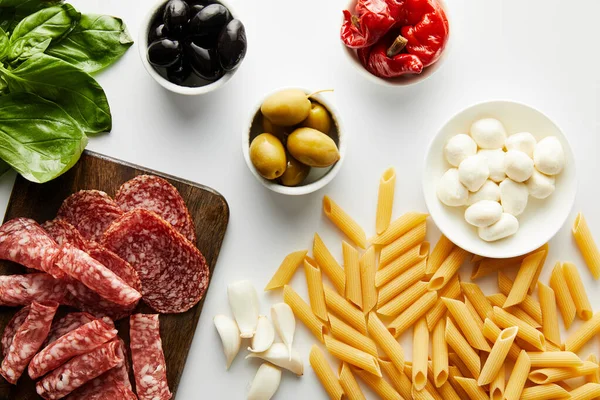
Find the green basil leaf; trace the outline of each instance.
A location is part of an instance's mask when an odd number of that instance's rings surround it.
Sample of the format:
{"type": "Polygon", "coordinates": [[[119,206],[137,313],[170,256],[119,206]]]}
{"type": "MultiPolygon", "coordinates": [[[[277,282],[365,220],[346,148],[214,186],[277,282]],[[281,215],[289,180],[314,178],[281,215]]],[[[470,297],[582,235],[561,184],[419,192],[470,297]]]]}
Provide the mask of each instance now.
{"type": "Polygon", "coordinates": [[[48,46],[52,40],[57,40],[69,33],[75,26],[80,18],[80,14],[69,4],[46,8],[39,11],[24,18],[14,29],[10,38],[10,44],[9,59],[12,61],[22,61],[39,52],[43,52],[48,46]]]}
{"type": "Polygon", "coordinates": [[[102,87],[89,74],[64,61],[43,53],[39,52],[11,71],[0,66],[0,75],[3,76],[9,87],[9,92],[27,92],[36,94],[61,106],[82,128],[88,134],[92,134],[111,131],[112,121],[108,101],[102,87]]]}
{"type": "Polygon", "coordinates": [[[78,160],[87,143],[87,138],[77,123],[59,106],[36,95],[28,93],[13,93],[0,97],[0,157],[28,180],[35,182],[42,183],[55,178],[71,168],[78,160]]]}
{"type": "Polygon", "coordinates": [[[9,40],[8,36],[5,31],[1,28],[0,29],[0,63],[5,58],[8,52],[9,44],[9,40]]]}
{"type": "Polygon", "coordinates": [[[0,8],[4,8],[11,7],[18,8],[25,11],[34,12],[40,9],[52,6],[58,4],[62,2],[62,0],[0,0],[0,8]]]}
{"type": "Polygon", "coordinates": [[[62,3],[62,0],[0,0],[0,27],[8,33],[13,31],[13,30],[22,19],[35,12],[41,9],[62,3]]]}
{"type": "Polygon", "coordinates": [[[110,65],[120,58],[133,43],[125,25],[121,19],[106,15],[82,14],[80,21],[69,35],[59,41],[51,44],[46,53],[61,59],[89,73],[93,73],[110,65]]]}

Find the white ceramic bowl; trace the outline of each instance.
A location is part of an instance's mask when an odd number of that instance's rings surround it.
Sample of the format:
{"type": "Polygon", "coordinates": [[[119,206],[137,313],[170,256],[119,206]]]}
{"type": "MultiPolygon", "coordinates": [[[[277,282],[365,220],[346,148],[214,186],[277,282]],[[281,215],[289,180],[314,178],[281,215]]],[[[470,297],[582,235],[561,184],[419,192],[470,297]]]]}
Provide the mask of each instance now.
{"type": "Polygon", "coordinates": [[[425,200],[432,219],[447,238],[460,247],[474,254],[486,257],[505,258],[522,255],[540,247],[551,239],[563,225],[569,215],[573,205],[577,187],[575,161],[569,142],[557,125],[541,112],[529,106],[511,101],[489,101],[466,108],[450,119],[440,130],[430,144],[426,157],[422,181],[425,200]],[[437,183],[446,170],[451,167],[445,159],[443,152],[446,142],[455,135],[461,133],[468,133],[471,123],[478,119],[488,117],[496,118],[504,124],[508,135],[523,131],[531,132],[538,141],[547,136],[554,136],[561,142],[565,154],[566,164],[562,173],[556,176],[556,190],[550,197],[540,200],[530,197],[526,210],[518,218],[520,227],[516,235],[494,242],[486,242],[479,238],[476,228],[468,224],[464,219],[465,207],[449,207],[440,202],[436,194],[437,183]]]}
{"type": "MultiPolygon", "coordinates": [[[[447,42],[442,54],[436,63],[424,69],[421,74],[414,74],[406,75],[395,78],[384,79],[376,76],[367,71],[358,58],[356,50],[348,47],[340,40],[342,51],[349,63],[354,66],[357,71],[364,77],[372,82],[383,86],[394,87],[413,85],[426,79],[435,73],[445,62],[449,54],[452,41],[452,32],[453,26],[449,10],[444,0],[438,0],[445,12],[449,23],[450,31],[447,42]]],[[[351,0],[345,8],[353,12],[358,0],[351,0]]]]}
{"type": "MultiPolygon", "coordinates": [[[[151,77],[159,84],[166,89],[174,93],[185,95],[200,95],[214,91],[226,84],[230,80],[237,70],[237,67],[234,71],[227,72],[220,78],[216,81],[202,86],[194,87],[180,86],[169,81],[158,72],[149,62],[147,56],[148,38],[148,34],[154,18],[157,13],[168,0],[158,0],[151,8],[141,22],[138,38],[138,47],[139,53],[143,66],[151,77]]],[[[238,18],[231,5],[225,1],[219,0],[219,2],[228,9],[233,18],[238,18]]]]}
{"type": "Polygon", "coordinates": [[[275,181],[271,181],[264,178],[260,175],[250,160],[250,153],[249,149],[252,139],[262,132],[262,122],[260,112],[260,108],[265,99],[274,93],[287,89],[298,89],[304,91],[307,95],[315,92],[304,88],[281,88],[274,92],[267,94],[251,111],[248,122],[243,126],[242,141],[242,149],[245,160],[248,167],[256,179],[267,188],[275,192],[287,195],[302,195],[314,192],[322,188],[332,181],[339,171],[345,158],[346,148],[346,136],[339,113],[330,101],[326,97],[328,93],[314,95],[310,98],[316,101],[324,106],[329,112],[334,123],[329,135],[336,142],[340,155],[340,159],[332,166],[325,168],[312,168],[308,176],[301,185],[293,187],[284,186],[275,181]]]}

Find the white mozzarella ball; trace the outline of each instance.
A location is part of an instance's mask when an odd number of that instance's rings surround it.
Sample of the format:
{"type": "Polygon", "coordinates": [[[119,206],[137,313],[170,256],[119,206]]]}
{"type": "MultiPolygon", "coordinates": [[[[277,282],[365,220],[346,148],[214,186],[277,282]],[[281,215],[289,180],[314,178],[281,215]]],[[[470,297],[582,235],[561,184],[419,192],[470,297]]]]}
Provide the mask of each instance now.
{"type": "Polygon", "coordinates": [[[521,151],[517,150],[510,150],[506,153],[505,160],[505,172],[508,177],[516,182],[523,182],[530,178],[533,173],[534,167],[533,160],[528,155],[521,151]]]}
{"type": "Polygon", "coordinates": [[[527,187],[524,183],[519,183],[507,178],[499,184],[500,191],[501,203],[505,213],[507,213],[516,216],[520,215],[525,209],[527,205],[529,193],[527,187]]]}
{"type": "Polygon", "coordinates": [[[473,139],[469,136],[465,134],[458,134],[450,139],[446,145],[444,149],[444,153],[447,161],[453,166],[458,167],[462,161],[468,157],[477,154],[477,145],[473,139]]]}
{"type": "Polygon", "coordinates": [[[536,170],[535,169],[530,179],[526,183],[530,196],[539,199],[545,199],[553,193],[555,189],[555,177],[543,174],[536,170]]]}
{"type": "Polygon", "coordinates": [[[474,122],[471,126],[470,130],[470,134],[480,148],[485,149],[500,149],[504,147],[506,139],[506,132],[502,123],[496,119],[492,118],[485,118],[474,122]]]}
{"type": "Polygon", "coordinates": [[[531,133],[527,132],[521,132],[509,136],[506,140],[505,147],[506,145],[507,150],[516,150],[521,151],[528,155],[532,159],[533,155],[536,144],[536,139],[531,133]]]}
{"type": "Polygon", "coordinates": [[[483,200],[487,200],[499,202],[500,200],[500,190],[498,184],[488,179],[481,188],[476,192],[470,192],[468,198],[467,205],[472,205],[478,202],[483,200]]]}
{"type": "Polygon", "coordinates": [[[440,201],[446,205],[456,207],[465,205],[468,198],[468,191],[462,184],[459,179],[459,174],[458,169],[454,168],[447,170],[438,183],[437,190],[437,195],[440,201]]]}
{"type": "Polygon", "coordinates": [[[490,173],[490,179],[496,182],[500,182],[506,178],[505,169],[505,152],[501,149],[481,149],[477,154],[481,155],[487,159],[490,173]]]}
{"type": "Polygon", "coordinates": [[[505,238],[514,234],[518,231],[519,227],[519,223],[516,217],[512,215],[507,213],[503,213],[500,219],[495,223],[487,227],[482,227],[478,228],[478,233],[481,239],[490,242],[499,240],[505,238]]]}
{"type": "Polygon", "coordinates": [[[478,155],[474,155],[467,158],[459,165],[458,169],[460,181],[469,191],[474,192],[478,191],[489,177],[490,173],[487,161],[485,157],[478,155]]]}
{"type": "Polygon", "coordinates": [[[558,174],[563,170],[565,163],[565,158],[562,146],[559,140],[555,137],[550,136],[545,138],[538,142],[535,148],[533,157],[535,166],[539,171],[547,175],[554,175],[558,174]]]}
{"type": "Polygon", "coordinates": [[[474,204],[467,208],[464,215],[465,219],[468,223],[477,227],[487,227],[499,221],[503,213],[502,206],[497,201],[483,200],[474,204]]]}

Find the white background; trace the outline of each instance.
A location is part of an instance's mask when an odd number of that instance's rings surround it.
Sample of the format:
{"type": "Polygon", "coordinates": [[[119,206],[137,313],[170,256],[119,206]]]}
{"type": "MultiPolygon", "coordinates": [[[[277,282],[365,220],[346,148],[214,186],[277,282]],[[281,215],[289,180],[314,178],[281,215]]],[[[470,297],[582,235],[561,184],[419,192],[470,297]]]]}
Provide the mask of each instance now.
{"type": "MultiPolygon", "coordinates": [[[[211,186],[225,196],[232,212],[230,222],[178,392],[178,399],[244,399],[259,362],[244,361],[243,350],[227,373],[220,342],[211,320],[217,313],[229,313],[225,286],[238,279],[250,279],[261,291],[286,253],[311,246],[313,233],[317,231],[341,259],[340,235],[321,213],[321,197],[328,193],[366,228],[368,237],[373,233],[378,178],[385,168],[395,165],[398,177],[394,216],[409,210],[425,210],[420,181],[425,148],[439,127],[456,112],[475,103],[492,99],[513,99],[534,106],[551,117],[568,135],[576,155],[579,183],[576,205],[567,225],[573,221],[576,211],[583,210],[593,232],[600,243],[599,181],[598,177],[600,142],[600,46],[599,2],[595,0],[485,0],[448,0],[453,44],[449,58],[436,74],[416,86],[400,88],[378,87],[358,74],[343,56],[338,37],[344,0],[230,0],[245,24],[249,43],[247,57],[233,79],[218,92],[200,97],[184,97],[167,92],[150,78],[142,67],[136,43],[119,62],[97,76],[108,96],[114,121],[113,132],[91,139],[88,148],[114,157],[211,186]],[[334,94],[326,94],[337,104],[348,131],[348,154],[342,170],[330,185],[315,194],[294,198],[271,193],[256,181],[245,165],[241,150],[241,135],[251,109],[264,94],[284,86],[299,86],[313,89],[334,88],[334,94]]],[[[305,375],[299,378],[285,372],[276,398],[294,399],[327,398],[308,364],[308,352],[314,340],[300,323],[295,344],[305,361],[305,375]]],[[[140,22],[152,3],[147,0],[72,0],[73,4],[83,12],[114,14],[124,19],[136,40],[140,22]]],[[[571,238],[569,226],[565,226],[550,244],[551,251],[541,278],[546,283],[555,260],[571,260],[584,267],[571,238]]],[[[594,281],[586,268],[580,269],[594,306],[600,299],[599,283],[594,281]]],[[[0,208],[6,205],[15,175],[6,175],[0,182],[0,208]]],[[[281,293],[261,294],[262,312],[267,314],[270,304],[281,299],[281,293]]],[[[305,295],[303,275],[300,270],[292,285],[305,295]]],[[[430,222],[429,239],[434,244],[440,234],[430,222]]],[[[405,337],[406,352],[410,358],[410,341],[405,337]]]]}

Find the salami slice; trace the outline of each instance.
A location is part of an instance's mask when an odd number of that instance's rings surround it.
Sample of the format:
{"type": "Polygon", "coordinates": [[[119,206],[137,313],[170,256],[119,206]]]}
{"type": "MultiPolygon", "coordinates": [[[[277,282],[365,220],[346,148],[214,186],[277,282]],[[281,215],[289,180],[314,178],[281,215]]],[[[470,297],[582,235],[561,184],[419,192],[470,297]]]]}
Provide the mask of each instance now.
{"type": "Polygon", "coordinates": [[[39,395],[45,399],[60,399],[107,371],[123,362],[123,359],[117,354],[119,343],[114,340],[104,344],[90,352],[73,358],[47,375],[36,384],[36,390],[39,395]]]}
{"type": "Polygon", "coordinates": [[[155,212],[172,225],[178,231],[195,245],[196,241],[195,227],[193,221],[186,205],[183,199],[175,187],[164,179],[157,176],[149,175],[140,175],[122,184],[114,199],[125,212],[135,209],[144,209],[155,212]]]}
{"type": "MultiPolygon", "coordinates": [[[[94,259],[86,253],[68,244],[61,246],[60,254],[55,264],[70,277],[80,282],[106,300],[120,305],[127,306],[136,302],[140,299],[141,294],[126,283],[122,279],[109,269],[94,259]]],[[[68,290],[72,285],[67,285],[68,290]]]]}
{"type": "MultiPolygon", "coordinates": [[[[90,314],[85,312],[74,312],[66,315],[62,318],[54,322],[53,323],[46,342],[46,345],[52,343],[60,337],[84,325],[97,319],[97,318],[90,314]]],[[[106,320],[103,322],[110,324],[110,320],[106,320]]]]}
{"type": "Polygon", "coordinates": [[[30,307],[28,315],[22,325],[17,329],[7,354],[0,367],[0,373],[9,383],[16,384],[29,362],[34,356],[46,339],[55,314],[58,307],[58,303],[43,303],[33,302],[30,307]]]}
{"type": "Polygon", "coordinates": [[[0,305],[11,306],[28,305],[33,301],[43,302],[48,301],[53,301],[64,305],[66,292],[66,285],[64,281],[56,279],[45,273],[30,273],[32,274],[14,275],[6,275],[0,276],[0,305]]]}
{"type": "Polygon", "coordinates": [[[94,320],[69,332],[47,346],[34,356],[29,364],[28,371],[29,375],[32,379],[36,379],[57,368],[73,357],[90,352],[105,343],[113,339],[117,334],[117,330],[100,320],[94,320]]]}
{"type": "Polygon", "coordinates": [[[60,245],[66,244],[70,244],[81,250],[85,250],[87,246],[87,242],[76,228],[64,219],[55,219],[46,221],[42,224],[42,228],[60,245]]]}
{"type": "MultiPolygon", "coordinates": [[[[117,381],[123,383],[126,388],[132,389],[132,388],[129,376],[129,371],[131,366],[129,360],[127,356],[127,349],[125,344],[123,340],[119,337],[115,339],[120,343],[118,354],[123,357],[124,361],[122,364],[112,369],[103,375],[108,379],[112,379],[117,381]]],[[[99,377],[98,379],[103,378],[99,377]]]]}
{"type": "Polygon", "coordinates": [[[155,213],[145,210],[134,210],[127,213],[112,225],[107,231],[103,239],[103,244],[108,248],[130,263],[137,271],[142,284],[143,301],[159,313],[176,313],[185,312],[199,302],[206,290],[209,280],[209,270],[205,260],[200,251],[155,213]]]}
{"type": "Polygon", "coordinates": [[[159,316],[156,314],[135,314],[130,317],[130,345],[137,395],[140,400],[165,400],[170,399],[172,395],[169,389],[166,374],[166,367],[160,334],[159,323],[159,316]]]}
{"type": "Polygon", "coordinates": [[[59,248],[55,241],[50,237],[38,223],[31,219],[23,218],[16,218],[7,222],[0,227],[0,259],[12,261],[23,265],[26,267],[49,273],[56,278],[60,278],[64,275],[61,270],[55,267],[55,260],[59,252],[59,248]]]}
{"type": "Polygon", "coordinates": [[[115,253],[109,250],[105,247],[95,242],[89,242],[87,251],[90,256],[112,271],[130,286],[139,292],[141,289],[141,282],[136,270],[128,262],[124,260],[115,253]]]}
{"type": "Polygon", "coordinates": [[[69,395],[66,399],[71,400],[137,400],[137,397],[130,388],[127,388],[123,383],[106,377],[108,373],[95,379],[69,395]]]}
{"type": "Polygon", "coordinates": [[[66,298],[66,303],[75,308],[83,311],[92,315],[96,318],[107,318],[115,321],[130,316],[139,302],[135,302],[128,306],[123,306],[106,300],[90,289],[81,283],[69,278],[69,282],[67,285],[68,292],[66,298]]]}
{"type": "Polygon", "coordinates": [[[2,353],[3,359],[7,355],[11,344],[12,344],[14,336],[17,331],[26,319],[29,312],[30,307],[26,306],[17,311],[12,318],[8,323],[4,329],[1,341],[2,347],[2,353]]]}
{"type": "Polygon", "coordinates": [[[104,192],[96,190],[83,190],[73,194],[66,199],[58,210],[57,217],[64,219],[75,227],[82,235],[86,240],[100,240],[104,231],[114,220],[121,216],[123,212],[114,200],[104,192]]]}

